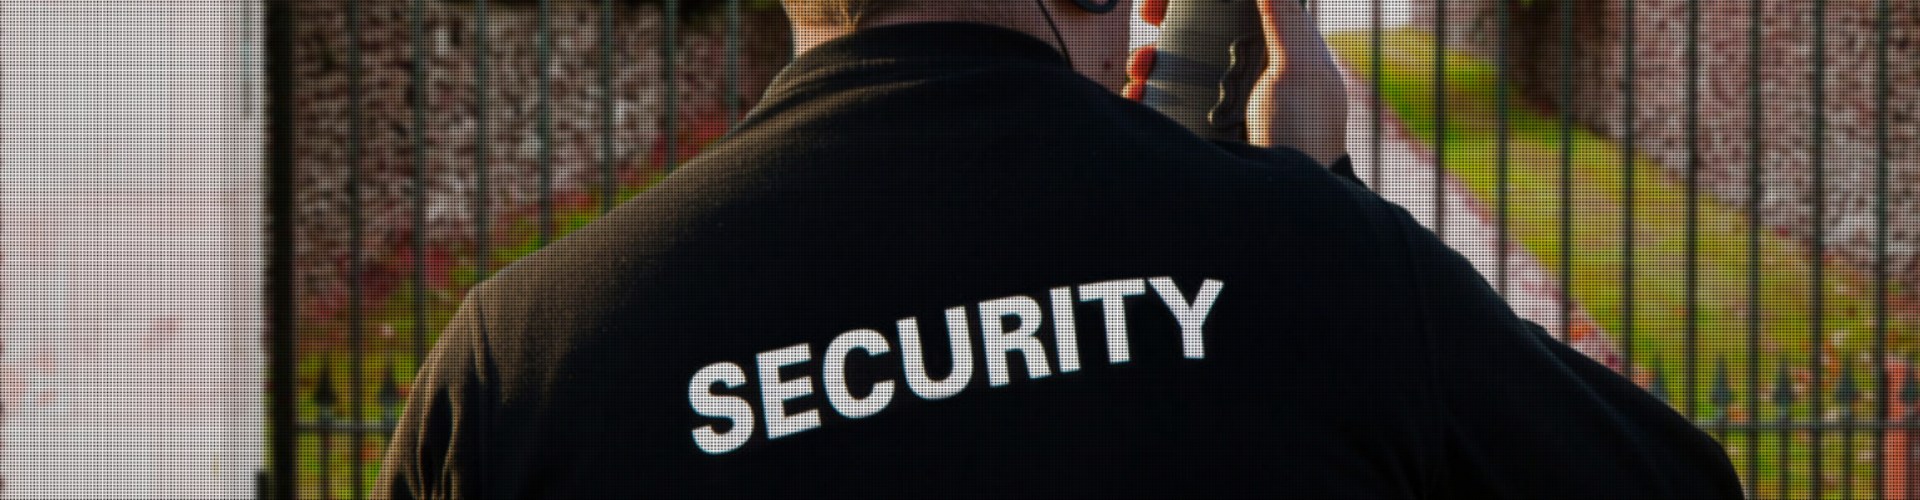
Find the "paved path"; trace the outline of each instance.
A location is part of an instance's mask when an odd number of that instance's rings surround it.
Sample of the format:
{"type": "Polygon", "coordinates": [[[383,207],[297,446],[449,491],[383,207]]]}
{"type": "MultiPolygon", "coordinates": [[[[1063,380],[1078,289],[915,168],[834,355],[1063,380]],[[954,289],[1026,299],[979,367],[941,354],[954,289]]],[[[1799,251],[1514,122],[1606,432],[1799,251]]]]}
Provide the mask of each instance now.
{"type": "MultiPolygon", "coordinates": [[[[1348,84],[1350,106],[1347,138],[1358,175],[1377,193],[1408,210],[1425,226],[1438,232],[1434,196],[1436,177],[1432,152],[1413,139],[1391,112],[1382,114],[1380,158],[1372,158],[1372,98],[1366,82],[1352,80],[1350,72],[1348,84]]],[[[1468,259],[1497,290],[1503,287],[1498,281],[1500,242],[1494,200],[1481,200],[1453,176],[1440,179],[1444,189],[1443,198],[1446,225],[1442,240],[1468,259]]],[[[1510,237],[1508,242],[1507,279],[1504,288],[1509,303],[1518,315],[1541,325],[1558,338],[1569,338],[1562,328],[1559,277],[1510,237]]],[[[1571,305],[1574,347],[1618,370],[1622,368],[1614,340],[1606,336],[1577,303],[1571,305]]]]}

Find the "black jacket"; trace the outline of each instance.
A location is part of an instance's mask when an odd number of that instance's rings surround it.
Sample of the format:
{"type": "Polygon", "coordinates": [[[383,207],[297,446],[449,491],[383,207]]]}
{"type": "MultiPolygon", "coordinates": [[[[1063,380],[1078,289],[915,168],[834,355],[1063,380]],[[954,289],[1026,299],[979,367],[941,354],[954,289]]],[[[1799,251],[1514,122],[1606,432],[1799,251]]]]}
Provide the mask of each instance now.
{"type": "Polygon", "coordinates": [[[422,368],[378,484],[379,495],[397,498],[590,498],[672,496],[1201,496],[1224,494],[1313,497],[1737,497],[1740,487],[1722,448],[1665,404],[1517,316],[1470,265],[1397,206],[1296,152],[1210,142],[1074,73],[1048,44],[1014,31],[978,24],[935,23],[867,29],[804,53],[774,81],[761,104],[723,141],[606,216],[503,270],[469,293],[422,368]]]}

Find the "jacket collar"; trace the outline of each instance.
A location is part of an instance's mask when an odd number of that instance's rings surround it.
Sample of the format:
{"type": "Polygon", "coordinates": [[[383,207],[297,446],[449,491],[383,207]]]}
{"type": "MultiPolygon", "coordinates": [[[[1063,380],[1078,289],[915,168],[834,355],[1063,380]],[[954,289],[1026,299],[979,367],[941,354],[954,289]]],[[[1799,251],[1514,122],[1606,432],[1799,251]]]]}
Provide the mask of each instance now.
{"type": "Polygon", "coordinates": [[[944,71],[959,71],[991,65],[1017,64],[1038,65],[1077,75],[1054,46],[1027,34],[995,25],[964,22],[926,22],[868,28],[825,42],[798,56],[777,74],[767,88],[760,103],[749,115],[761,115],[824,81],[852,73],[879,69],[938,68],[944,71]]]}
{"type": "Polygon", "coordinates": [[[851,61],[878,59],[896,59],[954,61],[1013,58],[1066,67],[1065,60],[1053,46],[1027,34],[1004,27],[987,24],[963,22],[925,22],[867,28],[823,43],[803,54],[790,64],[787,69],[802,74],[810,71],[851,61]]]}

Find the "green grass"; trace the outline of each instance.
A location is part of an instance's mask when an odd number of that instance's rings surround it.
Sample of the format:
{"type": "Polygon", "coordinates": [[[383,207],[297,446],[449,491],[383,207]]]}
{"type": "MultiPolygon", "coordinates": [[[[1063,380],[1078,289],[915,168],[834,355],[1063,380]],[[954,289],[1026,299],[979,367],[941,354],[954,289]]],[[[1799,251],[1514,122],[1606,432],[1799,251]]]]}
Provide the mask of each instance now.
{"type": "MultiPolygon", "coordinates": [[[[1780,368],[1805,384],[1812,368],[1812,255],[1802,244],[1761,227],[1758,267],[1749,264],[1747,212],[1703,193],[1698,198],[1697,378],[1693,386],[1700,420],[1724,417],[1736,422],[1749,421],[1749,405],[1758,404],[1761,421],[1774,421],[1782,407],[1769,399],[1780,368]],[[1729,408],[1713,408],[1709,400],[1716,365],[1724,362],[1735,400],[1729,408]],[[1760,370],[1758,395],[1747,391],[1747,369],[1755,362],[1760,370]],[[1757,273],[1761,290],[1755,298],[1748,291],[1749,271],[1757,273]],[[1748,307],[1757,298],[1760,314],[1757,326],[1749,322],[1748,307]],[[1758,329],[1758,343],[1749,342],[1750,326],[1758,329]]],[[[1572,228],[1569,294],[1617,340],[1626,335],[1623,293],[1625,194],[1622,148],[1613,141],[1576,125],[1571,135],[1572,220],[1561,220],[1561,120],[1509,97],[1508,233],[1553,274],[1561,271],[1562,222],[1572,228]]],[[[1439,139],[1434,94],[1434,42],[1422,31],[1400,30],[1383,34],[1379,94],[1387,110],[1400,119],[1414,138],[1430,149],[1444,142],[1446,173],[1464,183],[1488,211],[1498,210],[1496,66],[1460,51],[1446,53],[1445,137],[1439,139]]],[[[1656,370],[1675,394],[1669,401],[1685,407],[1686,313],[1686,195],[1684,182],[1646,158],[1633,158],[1634,274],[1631,350],[1639,371],[1656,370]]],[[[1842,361],[1870,371],[1873,324],[1872,281],[1856,270],[1831,262],[1826,267],[1823,329],[1825,394],[1831,394],[1842,361]]],[[[1332,36],[1329,41],[1362,81],[1372,79],[1370,42],[1366,33],[1332,36]]],[[[1778,468],[1774,458],[1778,435],[1761,434],[1762,494],[1774,494],[1778,468]]],[[[1911,353],[1913,324],[1896,319],[1889,329],[1889,352],[1911,353]]],[[[1789,409],[1796,419],[1810,419],[1809,388],[1802,387],[1789,409]]],[[[1839,433],[1827,433],[1822,455],[1825,464],[1839,463],[1839,433]]],[[[1855,372],[1865,396],[1855,414],[1870,412],[1871,371],[1855,372]]],[[[1727,444],[1743,474],[1749,454],[1742,435],[1727,444]]],[[[1802,444],[1791,447],[1796,469],[1807,463],[1812,447],[1802,444]]],[[[1809,494],[1800,483],[1793,490],[1799,497],[1809,494]]],[[[1862,488],[1869,474],[1854,474],[1862,488]]],[[[1828,400],[1826,411],[1841,406],[1828,400]]],[[[1790,443],[1807,440],[1803,432],[1790,443]]]]}

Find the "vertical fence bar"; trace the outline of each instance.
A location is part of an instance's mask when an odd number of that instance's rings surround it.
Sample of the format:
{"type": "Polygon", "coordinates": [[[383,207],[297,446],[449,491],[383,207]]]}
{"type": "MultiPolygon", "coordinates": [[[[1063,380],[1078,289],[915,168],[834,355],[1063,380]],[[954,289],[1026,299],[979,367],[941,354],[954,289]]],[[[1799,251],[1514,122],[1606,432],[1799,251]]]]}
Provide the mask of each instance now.
{"type": "Polygon", "coordinates": [[[548,0],[539,0],[537,26],[539,42],[538,53],[538,95],[537,123],[539,138],[540,189],[539,204],[540,229],[539,244],[542,248],[551,240],[552,232],[551,198],[552,186],[551,144],[550,69],[552,64],[551,31],[549,14],[550,4],[548,0]]]}
{"type": "Polygon", "coordinates": [[[1889,41],[1890,18],[1887,0],[1876,0],[1877,16],[1875,78],[1875,141],[1876,145],[1875,176],[1875,191],[1874,328],[1874,360],[1876,367],[1875,421],[1879,424],[1875,428],[1874,451],[1875,463],[1874,486],[1876,500],[1884,498],[1886,453],[1885,446],[1885,425],[1888,421],[1889,374],[1886,361],[1887,333],[1887,226],[1888,150],[1887,103],[1889,99],[1887,46],[1889,41]]]}
{"type": "Polygon", "coordinates": [[[1722,355],[1716,358],[1713,387],[1709,396],[1717,426],[1718,437],[1723,441],[1729,439],[1730,430],[1732,426],[1731,412],[1735,399],[1729,378],[1726,356],[1722,355]]]}
{"type": "MultiPolygon", "coordinates": [[[[1825,0],[1812,0],[1814,30],[1812,92],[1812,168],[1814,205],[1812,235],[1813,266],[1811,272],[1810,358],[1813,364],[1809,380],[1815,394],[1810,400],[1811,415],[1820,423],[1823,412],[1822,395],[1824,362],[1823,357],[1824,299],[1825,217],[1824,126],[1824,72],[1825,0]]],[[[1821,458],[1822,442],[1820,429],[1810,433],[1810,496],[1820,499],[1823,471],[1821,458]]]]}
{"type": "Polygon", "coordinates": [[[1509,165],[1509,127],[1510,123],[1508,99],[1509,83],[1508,37],[1511,25],[1510,16],[1511,6],[1503,4],[1497,8],[1498,24],[1496,55],[1496,79],[1497,135],[1496,139],[1497,199],[1496,203],[1497,231],[1497,275],[1496,279],[1499,292],[1504,298],[1508,292],[1508,266],[1510,257],[1508,217],[1509,165]]]}
{"type": "MultiPolygon", "coordinates": [[[[346,421],[353,426],[348,432],[349,478],[352,488],[351,498],[361,499],[363,459],[359,450],[363,444],[361,372],[362,368],[364,323],[361,305],[362,252],[361,247],[363,238],[360,171],[362,160],[361,114],[362,98],[360,85],[361,63],[359,28],[359,0],[347,0],[346,13],[346,25],[348,40],[348,142],[347,181],[350,242],[349,247],[349,372],[348,409],[351,413],[346,421]]],[[[321,450],[324,455],[332,450],[321,450]]]]}
{"type": "Polygon", "coordinates": [[[1672,398],[1667,386],[1666,373],[1663,368],[1664,364],[1662,358],[1656,354],[1650,366],[1650,372],[1647,388],[1652,394],[1662,401],[1672,405],[1672,398]]]}
{"type": "Polygon", "coordinates": [[[601,146],[600,163],[602,176],[601,183],[601,210],[603,214],[611,210],[616,193],[613,169],[614,161],[612,132],[613,128],[612,67],[614,0],[601,0],[601,16],[599,58],[601,129],[601,146]]]}
{"type": "MultiPolygon", "coordinates": [[[[1749,197],[1748,272],[1748,293],[1747,316],[1748,338],[1749,408],[1756,424],[1760,411],[1758,385],[1760,365],[1759,346],[1760,319],[1759,246],[1761,199],[1760,169],[1762,141],[1760,135],[1761,105],[1760,94],[1760,36],[1761,0],[1750,0],[1749,39],[1749,160],[1748,193],[1749,197]]],[[[1758,425],[1749,427],[1749,483],[1753,485],[1749,496],[1757,496],[1759,477],[1759,454],[1758,425]]]]}
{"type": "Polygon", "coordinates": [[[1783,353],[1776,361],[1776,388],[1772,401],[1776,407],[1777,431],[1778,475],[1776,479],[1780,493],[1783,498],[1791,498],[1791,435],[1794,431],[1791,407],[1794,400],[1790,375],[1790,358],[1783,353]]]}
{"type": "Polygon", "coordinates": [[[1371,184],[1374,191],[1384,194],[1386,192],[1382,183],[1382,171],[1384,162],[1382,156],[1382,108],[1384,104],[1382,96],[1383,66],[1382,43],[1383,17],[1381,0],[1372,0],[1370,40],[1371,95],[1372,105],[1370,111],[1370,153],[1372,161],[1371,184]]]}
{"type": "Polygon", "coordinates": [[[314,396],[314,401],[317,412],[317,422],[318,442],[317,459],[319,467],[318,490],[318,497],[324,500],[333,498],[331,492],[332,484],[330,452],[332,448],[331,441],[334,418],[334,406],[338,401],[331,382],[331,369],[332,361],[329,357],[323,366],[314,396]]]}
{"type": "Polygon", "coordinates": [[[1560,326],[1559,334],[1563,342],[1570,340],[1572,318],[1571,307],[1572,274],[1571,269],[1571,204],[1573,199],[1571,187],[1572,163],[1571,127],[1572,61],[1572,30],[1574,1],[1564,1],[1560,3],[1561,83],[1558,109],[1561,116],[1560,201],[1560,288],[1559,292],[1560,326]]]}
{"type": "Polygon", "coordinates": [[[270,403],[272,494],[277,499],[290,500],[296,498],[297,433],[294,398],[296,381],[294,367],[295,305],[293,294],[293,178],[292,61],[292,2],[267,1],[264,10],[264,29],[267,114],[266,154],[267,164],[266,204],[268,211],[268,247],[264,280],[268,319],[270,403]]]}
{"type": "Polygon", "coordinates": [[[475,204],[477,260],[478,266],[476,279],[484,280],[490,275],[491,263],[490,245],[492,234],[488,218],[490,195],[488,179],[488,167],[490,152],[488,86],[489,82],[488,67],[490,52],[488,46],[489,31],[488,8],[490,0],[476,0],[476,18],[475,55],[476,61],[474,77],[476,86],[475,103],[476,123],[475,142],[474,146],[477,189],[475,204]]]}
{"type": "Polygon", "coordinates": [[[1635,372],[1634,351],[1634,291],[1635,265],[1634,261],[1635,223],[1635,84],[1635,0],[1624,0],[1624,29],[1623,50],[1624,56],[1623,103],[1623,136],[1622,167],[1623,171],[1622,242],[1622,285],[1621,292],[1622,338],[1624,371],[1627,378],[1631,380],[1635,372]]]}
{"type": "Polygon", "coordinates": [[[377,395],[378,400],[381,406],[382,416],[383,432],[392,432],[396,424],[397,418],[405,402],[395,381],[396,363],[390,357],[382,375],[381,387],[377,395]]]}
{"type": "Polygon", "coordinates": [[[1841,364],[1840,380],[1834,394],[1835,400],[1841,405],[1842,445],[1841,483],[1843,499],[1850,500],[1854,498],[1854,467],[1856,463],[1854,456],[1857,427],[1855,408],[1859,395],[1853,363],[1843,360],[1841,364]]]}
{"type": "Polygon", "coordinates": [[[1434,123],[1435,129],[1432,203],[1434,207],[1435,234],[1444,242],[1446,235],[1446,212],[1444,203],[1446,154],[1447,133],[1446,114],[1447,109],[1445,76],[1446,72],[1447,7],[1445,0],[1433,0],[1435,5],[1434,70],[1433,88],[1434,94],[1434,123]]]}
{"type": "Polygon", "coordinates": [[[677,45],[680,5],[679,0],[664,0],[664,26],[661,49],[663,56],[662,80],[665,94],[664,129],[664,153],[663,166],[665,171],[669,172],[673,170],[677,153],[678,102],[677,67],[677,58],[679,54],[677,45]]]}
{"type": "Polygon", "coordinates": [[[1686,415],[1690,418],[1697,417],[1696,390],[1699,317],[1698,310],[1698,175],[1699,167],[1698,128],[1698,44],[1699,0],[1689,0],[1687,9],[1685,115],[1686,127],[1685,220],[1684,281],[1685,348],[1686,358],[1685,375],[1687,388],[1686,415]]]}
{"type": "Polygon", "coordinates": [[[428,62],[426,54],[424,23],[424,0],[411,0],[410,5],[410,34],[412,58],[409,75],[409,94],[412,110],[413,187],[412,198],[413,212],[410,245],[412,253],[412,293],[413,319],[412,358],[417,366],[425,360],[427,328],[425,267],[426,211],[425,193],[427,189],[426,174],[427,143],[426,108],[428,104],[425,73],[428,62]]]}

